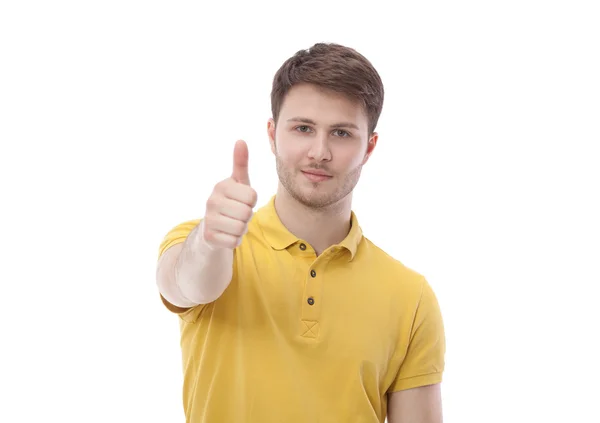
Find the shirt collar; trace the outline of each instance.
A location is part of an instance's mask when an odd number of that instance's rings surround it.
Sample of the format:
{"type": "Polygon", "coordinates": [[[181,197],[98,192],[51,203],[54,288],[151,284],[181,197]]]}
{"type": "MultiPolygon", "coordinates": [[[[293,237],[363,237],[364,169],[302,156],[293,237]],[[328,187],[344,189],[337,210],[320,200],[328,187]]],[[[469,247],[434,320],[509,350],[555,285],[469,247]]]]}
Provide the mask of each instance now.
{"type": "MultiPolygon", "coordinates": [[[[293,234],[284,226],[279,217],[275,208],[275,195],[273,195],[267,204],[261,207],[255,214],[259,225],[267,241],[274,250],[284,250],[301,240],[293,234]]],[[[347,235],[338,245],[346,249],[350,252],[350,261],[354,258],[360,243],[363,237],[362,229],[359,225],[357,217],[353,210],[351,212],[351,228],[347,235]]]]}

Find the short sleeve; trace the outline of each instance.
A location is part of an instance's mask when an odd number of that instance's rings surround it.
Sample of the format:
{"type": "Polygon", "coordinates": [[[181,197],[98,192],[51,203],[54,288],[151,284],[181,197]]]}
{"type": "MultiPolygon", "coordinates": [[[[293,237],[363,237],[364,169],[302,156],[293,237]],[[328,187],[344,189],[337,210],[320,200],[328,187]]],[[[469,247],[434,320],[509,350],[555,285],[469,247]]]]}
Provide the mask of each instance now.
{"type": "Polygon", "coordinates": [[[442,382],[442,375],[445,365],[445,355],[446,347],[444,325],[439,303],[433,289],[427,281],[423,278],[421,295],[416,310],[407,350],[399,370],[388,391],[389,392],[398,391],[442,382]]]}
{"type": "Polygon", "coordinates": [[[166,250],[172,246],[185,241],[187,237],[198,224],[200,223],[201,219],[197,219],[195,220],[191,220],[181,223],[170,230],[164,237],[162,241],[159,246],[158,259],[166,250]]]}

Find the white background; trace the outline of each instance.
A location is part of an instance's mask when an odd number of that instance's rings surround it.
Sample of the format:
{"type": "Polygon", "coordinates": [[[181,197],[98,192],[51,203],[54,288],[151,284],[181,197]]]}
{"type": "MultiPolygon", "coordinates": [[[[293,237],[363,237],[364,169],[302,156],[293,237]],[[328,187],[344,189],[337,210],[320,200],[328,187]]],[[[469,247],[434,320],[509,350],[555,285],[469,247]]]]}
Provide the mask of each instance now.
{"type": "Polygon", "coordinates": [[[386,94],[379,144],[357,188],[354,207],[366,235],[389,253],[426,276],[438,294],[445,320],[448,351],[443,393],[445,422],[600,422],[599,396],[600,172],[600,16],[591,1],[478,1],[387,3],[377,2],[243,2],[208,6],[189,1],[6,1],[0,7],[0,177],[1,191],[0,422],[183,422],[178,321],[160,303],[154,280],[156,253],[163,235],[178,222],[199,217],[214,183],[230,175],[233,143],[241,138],[249,143],[251,179],[262,204],[275,192],[277,178],[266,135],[271,80],[284,59],[318,41],[333,41],[356,48],[373,62],[383,78],[386,94]]]}

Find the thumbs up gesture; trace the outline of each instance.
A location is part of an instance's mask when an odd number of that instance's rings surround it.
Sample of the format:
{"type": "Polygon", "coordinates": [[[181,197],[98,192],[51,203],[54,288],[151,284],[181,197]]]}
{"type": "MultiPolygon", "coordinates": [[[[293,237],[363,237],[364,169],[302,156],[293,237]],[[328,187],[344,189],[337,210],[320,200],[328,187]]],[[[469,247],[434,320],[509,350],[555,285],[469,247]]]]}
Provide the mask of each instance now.
{"type": "Polygon", "coordinates": [[[243,141],[239,141],[235,144],[233,158],[233,171],[230,177],[216,184],[206,204],[206,211],[203,221],[203,239],[213,249],[222,248],[233,249],[241,243],[242,236],[247,232],[247,226],[253,214],[253,209],[257,201],[257,193],[250,185],[248,170],[248,159],[249,155],[247,144],[243,141]]]}

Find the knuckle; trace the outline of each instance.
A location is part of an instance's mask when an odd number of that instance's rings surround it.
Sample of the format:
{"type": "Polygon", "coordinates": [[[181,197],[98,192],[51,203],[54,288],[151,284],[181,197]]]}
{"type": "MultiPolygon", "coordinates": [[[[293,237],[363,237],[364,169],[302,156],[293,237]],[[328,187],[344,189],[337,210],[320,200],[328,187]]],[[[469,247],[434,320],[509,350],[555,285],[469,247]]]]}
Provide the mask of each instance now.
{"type": "Polygon", "coordinates": [[[214,223],[214,218],[212,214],[208,213],[207,214],[202,221],[204,221],[203,225],[204,225],[205,230],[209,230],[213,227],[214,223]]]}
{"type": "Polygon", "coordinates": [[[235,243],[235,237],[230,235],[223,240],[223,241],[221,245],[225,248],[233,248],[235,243]]]}
{"type": "Polygon", "coordinates": [[[228,190],[228,186],[227,179],[216,184],[213,190],[213,196],[217,198],[221,198],[221,197],[225,196],[228,190]]]}
{"type": "Polygon", "coordinates": [[[214,192],[208,199],[206,203],[207,209],[212,210],[216,209],[217,207],[218,199],[214,192]]]}
{"type": "Polygon", "coordinates": [[[230,180],[230,178],[219,181],[215,186],[215,190],[217,191],[221,191],[225,188],[226,188],[230,180]]]}
{"type": "Polygon", "coordinates": [[[238,221],[237,234],[238,236],[242,236],[245,233],[246,229],[246,223],[241,221],[238,221]]]}
{"type": "Polygon", "coordinates": [[[215,240],[215,233],[209,229],[207,227],[207,229],[204,234],[204,240],[211,242],[214,242],[215,240]]]}

